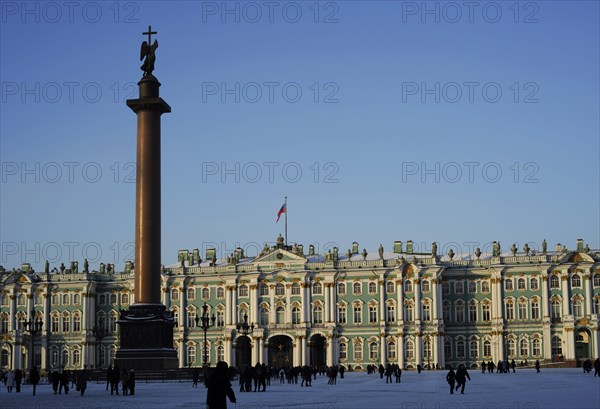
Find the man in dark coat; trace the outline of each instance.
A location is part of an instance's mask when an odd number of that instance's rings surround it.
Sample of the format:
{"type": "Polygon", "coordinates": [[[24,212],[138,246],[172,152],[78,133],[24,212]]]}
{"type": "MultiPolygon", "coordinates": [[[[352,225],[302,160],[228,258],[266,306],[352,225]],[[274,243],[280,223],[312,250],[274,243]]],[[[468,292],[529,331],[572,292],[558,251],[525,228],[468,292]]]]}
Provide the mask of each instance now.
{"type": "Polygon", "coordinates": [[[461,388],[461,394],[464,394],[464,390],[466,382],[466,378],[470,380],[470,377],[467,371],[467,370],[463,364],[461,364],[458,369],[456,373],[456,382],[457,380],[456,390],[458,390],[460,386],[461,388]]]}
{"type": "Polygon", "coordinates": [[[33,366],[33,367],[30,372],[29,380],[33,388],[33,395],[36,395],[36,389],[38,382],[39,384],[40,376],[39,371],[38,371],[36,366],[33,366]]]}
{"type": "Polygon", "coordinates": [[[380,375],[380,379],[383,379],[383,377],[385,370],[384,366],[381,363],[378,370],[380,375]]]}
{"type": "Polygon", "coordinates": [[[536,372],[536,373],[540,373],[540,364],[539,360],[536,360],[535,364],[536,372]]]}
{"type": "Polygon", "coordinates": [[[23,377],[23,373],[20,369],[16,369],[15,372],[15,381],[16,391],[18,394],[21,390],[21,385],[23,377]]]}
{"type": "Polygon", "coordinates": [[[64,370],[63,371],[58,378],[60,379],[59,386],[59,394],[61,394],[64,388],[65,394],[68,394],[69,386],[69,376],[68,371],[64,370]]]}
{"type": "Polygon", "coordinates": [[[135,393],[135,374],[134,369],[131,369],[129,375],[129,395],[133,396],[135,393]]]}
{"type": "Polygon", "coordinates": [[[55,396],[58,392],[58,391],[60,380],[60,375],[57,371],[53,371],[51,375],[51,381],[53,389],[55,396]]]}
{"type": "Polygon", "coordinates": [[[600,358],[597,358],[594,363],[594,371],[595,369],[594,377],[598,376],[596,375],[600,376],[600,358]]]}
{"type": "Polygon", "coordinates": [[[87,388],[87,377],[88,377],[86,368],[85,370],[81,370],[77,371],[77,375],[76,382],[77,390],[79,390],[81,396],[84,396],[85,391],[87,388]]]}
{"type": "Polygon", "coordinates": [[[228,397],[231,403],[236,403],[236,398],[229,379],[227,362],[219,361],[213,374],[206,380],[207,394],[207,401],[206,401],[208,409],[227,409],[227,404],[226,400],[228,397]]]}
{"type": "Polygon", "coordinates": [[[446,379],[450,387],[450,393],[453,394],[454,392],[454,388],[456,380],[456,375],[454,372],[453,368],[450,368],[448,374],[446,375],[446,379]]]}

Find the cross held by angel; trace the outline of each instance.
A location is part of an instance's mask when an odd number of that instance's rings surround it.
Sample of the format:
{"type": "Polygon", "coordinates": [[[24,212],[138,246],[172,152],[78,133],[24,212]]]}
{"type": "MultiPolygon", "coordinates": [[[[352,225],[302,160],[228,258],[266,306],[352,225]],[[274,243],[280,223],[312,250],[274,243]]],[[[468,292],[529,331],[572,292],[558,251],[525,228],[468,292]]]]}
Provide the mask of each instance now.
{"type": "Polygon", "coordinates": [[[158,42],[155,38],[154,43],[151,44],[151,35],[158,33],[152,31],[150,25],[147,32],[141,33],[144,35],[148,35],[148,41],[143,41],[140,52],[140,62],[145,56],[145,60],[140,68],[144,72],[143,76],[153,75],[151,74],[154,69],[155,60],[156,60],[155,52],[158,47],[158,42]]]}

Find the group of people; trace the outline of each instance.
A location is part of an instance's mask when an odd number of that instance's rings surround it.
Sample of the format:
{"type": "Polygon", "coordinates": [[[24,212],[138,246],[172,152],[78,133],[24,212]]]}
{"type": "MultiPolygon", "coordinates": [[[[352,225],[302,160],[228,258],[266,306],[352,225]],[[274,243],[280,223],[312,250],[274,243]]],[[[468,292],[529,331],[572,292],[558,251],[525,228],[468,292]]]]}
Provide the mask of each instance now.
{"type": "MultiPolygon", "coordinates": [[[[382,380],[385,374],[386,383],[393,383],[392,378],[393,376],[396,384],[401,382],[402,369],[396,364],[387,364],[385,367],[381,364],[377,367],[377,369],[382,380]]],[[[373,368],[368,369],[368,373],[373,373],[375,372],[373,368]]]]}
{"type": "Polygon", "coordinates": [[[455,389],[457,391],[461,388],[461,394],[464,394],[464,391],[467,378],[470,382],[471,379],[466,368],[463,364],[460,364],[456,372],[456,374],[451,366],[447,375],[446,374],[446,379],[450,387],[450,394],[454,394],[455,389]]]}
{"type": "Polygon", "coordinates": [[[593,365],[590,359],[585,360],[582,365],[584,373],[591,373],[591,371],[593,366],[594,372],[594,377],[599,376],[600,378],[600,358],[598,358],[594,361],[593,365]]]}
{"type": "MultiPolygon", "coordinates": [[[[71,387],[75,386],[77,392],[78,390],[83,397],[87,388],[88,374],[88,370],[84,369],[83,370],[71,371],[63,370],[60,372],[56,370],[49,373],[49,381],[52,386],[54,394],[62,394],[63,390],[66,395],[69,391],[69,375],[71,375],[71,387]]],[[[34,386],[34,396],[35,394],[35,384],[34,386]]]]}
{"type": "Polygon", "coordinates": [[[124,369],[121,371],[119,367],[115,365],[116,366],[109,366],[106,373],[106,390],[108,391],[109,385],[110,387],[111,396],[114,394],[119,395],[119,383],[121,383],[122,389],[122,395],[126,396],[129,395],[133,396],[135,393],[135,373],[133,369],[128,372],[124,369]]]}

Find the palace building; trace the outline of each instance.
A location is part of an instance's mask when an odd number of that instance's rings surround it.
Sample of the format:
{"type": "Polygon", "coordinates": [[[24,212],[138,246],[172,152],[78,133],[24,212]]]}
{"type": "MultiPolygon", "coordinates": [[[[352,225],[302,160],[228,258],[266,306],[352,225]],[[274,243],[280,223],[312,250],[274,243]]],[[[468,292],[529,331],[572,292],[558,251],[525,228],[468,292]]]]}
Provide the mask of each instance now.
{"type": "MultiPolygon", "coordinates": [[[[224,259],[216,259],[216,249],[207,249],[203,260],[199,251],[179,250],[178,263],[162,268],[162,303],[175,315],[174,345],[178,353],[180,367],[197,367],[223,360],[236,367],[260,362],[272,365],[343,365],[359,371],[369,364],[397,363],[404,368],[466,364],[469,368],[490,360],[543,361],[574,361],[600,356],[599,332],[600,314],[600,250],[591,250],[578,239],[575,251],[559,245],[552,251],[547,251],[545,242],[537,253],[525,245],[522,251],[501,252],[499,243],[493,243],[492,255],[483,256],[478,248],[474,255],[459,257],[451,251],[440,257],[435,242],[430,253],[416,253],[412,242],[393,242],[392,251],[360,252],[357,242],[343,255],[335,248],[323,254],[315,254],[312,244],[306,253],[302,245],[287,246],[280,235],[273,246],[266,245],[256,257],[246,257],[241,247],[224,259]],[[204,311],[215,320],[205,320],[215,325],[204,331],[201,326],[204,311]]],[[[19,270],[8,271],[0,267],[0,368],[29,368],[33,362],[44,370],[63,367],[67,369],[104,368],[111,364],[119,347],[119,313],[134,303],[134,265],[127,261],[123,272],[116,272],[113,265],[100,264],[100,271],[89,271],[87,260],[80,271],[78,262],[39,273],[24,263],[19,270]]]]}

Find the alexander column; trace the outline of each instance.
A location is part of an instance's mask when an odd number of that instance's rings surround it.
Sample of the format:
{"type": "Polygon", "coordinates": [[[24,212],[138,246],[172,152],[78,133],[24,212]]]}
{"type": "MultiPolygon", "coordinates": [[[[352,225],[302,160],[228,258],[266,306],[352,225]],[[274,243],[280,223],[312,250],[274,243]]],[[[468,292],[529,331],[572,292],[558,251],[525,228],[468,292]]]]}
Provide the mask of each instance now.
{"type": "Polygon", "coordinates": [[[151,37],[154,33],[149,25],[148,31],[142,34],[148,36],[148,42],[144,41],[141,47],[140,60],[146,58],[141,68],[144,73],[139,83],[139,98],[126,101],[127,105],[137,114],[137,149],[135,247],[135,284],[134,288],[135,302],[128,310],[122,310],[120,318],[120,349],[116,352],[115,363],[122,369],[166,369],[178,367],[177,354],[173,347],[173,330],[174,322],[171,314],[161,302],[161,126],[160,122],[162,114],[171,112],[171,108],[159,95],[160,82],[152,74],[155,62],[155,53],[158,46],[157,40],[151,41],[151,37]]]}

